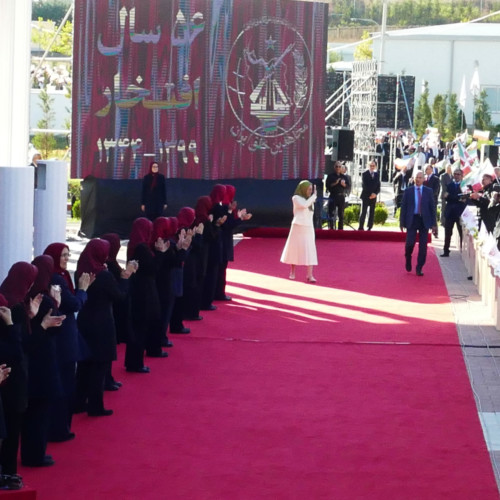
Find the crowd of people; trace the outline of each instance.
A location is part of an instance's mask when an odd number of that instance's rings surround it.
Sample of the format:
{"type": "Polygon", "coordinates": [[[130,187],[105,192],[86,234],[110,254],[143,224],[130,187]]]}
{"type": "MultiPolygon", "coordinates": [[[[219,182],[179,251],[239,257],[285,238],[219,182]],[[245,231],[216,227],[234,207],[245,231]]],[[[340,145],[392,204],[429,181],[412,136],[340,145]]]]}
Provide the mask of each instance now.
{"type": "Polygon", "coordinates": [[[127,247],[127,264],[122,268],[117,259],[121,244],[119,236],[112,233],[90,240],[79,257],[73,279],[68,270],[69,246],[63,242],[53,243],[31,262],[16,262],[0,286],[0,463],[1,467],[0,488],[15,489],[22,487],[22,479],[17,473],[19,446],[21,462],[26,467],[47,467],[56,462],[46,451],[48,442],[61,442],[73,439],[72,418],[74,414],[86,412],[89,417],[111,416],[114,412],[105,406],[105,390],[116,391],[122,384],[113,378],[113,363],[117,358],[117,343],[125,343],[125,371],[142,374],[151,372],[145,364],[145,356],[167,358],[166,349],[173,346],[169,334],[189,334],[191,329],[184,327],[184,320],[203,320],[200,311],[216,311],[215,300],[232,300],[225,292],[227,263],[233,260],[233,232],[240,223],[252,217],[245,209],[238,209],[233,186],[216,184],[209,195],[198,198],[195,208],[183,207],[176,217],[139,218],[134,221],[127,247]]]}

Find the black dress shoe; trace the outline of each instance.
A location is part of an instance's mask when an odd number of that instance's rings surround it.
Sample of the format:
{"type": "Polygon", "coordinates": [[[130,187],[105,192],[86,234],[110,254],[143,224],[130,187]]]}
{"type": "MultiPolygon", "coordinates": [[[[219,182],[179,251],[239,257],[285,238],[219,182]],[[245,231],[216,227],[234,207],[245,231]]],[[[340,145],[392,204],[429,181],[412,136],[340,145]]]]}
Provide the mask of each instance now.
{"type": "Polygon", "coordinates": [[[39,462],[22,461],[22,465],[28,467],[44,467],[51,466],[55,464],[55,461],[49,456],[45,456],[43,460],[39,462]]]}
{"type": "Polygon", "coordinates": [[[168,353],[164,351],[161,351],[161,352],[153,354],[147,354],[148,357],[159,358],[164,358],[168,357],[168,353]]]}
{"type": "Polygon", "coordinates": [[[206,307],[202,307],[201,310],[210,311],[215,311],[217,308],[218,307],[212,304],[210,306],[206,307]]]}
{"type": "Polygon", "coordinates": [[[10,474],[2,474],[0,477],[0,490],[19,490],[24,486],[22,481],[22,477],[16,474],[8,475],[10,474]]]}
{"type": "Polygon", "coordinates": [[[449,252],[444,252],[444,253],[439,256],[443,257],[449,257],[449,252]]]}
{"type": "Polygon", "coordinates": [[[116,386],[120,388],[123,385],[122,382],[118,381],[115,380],[114,383],[116,386]]]}
{"type": "Polygon", "coordinates": [[[106,391],[115,391],[119,390],[119,386],[113,383],[108,383],[110,384],[105,384],[104,389],[106,391]]]}
{"type": "Polygon", "coordinates": [[[149,367],[145,366],[144,366],[140,368],[126,368],[127,373],[128,372],[137,373],[150,373],[150,371],[149,367]]]}
{"type": "Polygon", "coordinates": [[[199,321],[203,320],[203,317],[199,315],[195,317],[190,317],[184,319],[187,321],[199,321]]]}
{"type": "Polygon", "coordinates": [[[173,347],[173,343],[171,341],[167,341],[165,346],[163,347],[171,348],[173,347]]]}
{"type": "Polygon", "coordinates": [[[57,437],[49,439],[50,442],[64,442],[69,441],[75,438],[75,434],[74,432],[70,432],[65,436],[57,437]]]}
{"type": "Polygon", "coordinates": [[[87,411],[87,405],[85,404],[79,404],[81,405],[76,405],[74,409],[73,410],[73,414],[77,414],[84,413],[87,411]]]}
{"type": "Polygon", "coordinates": [[[170,334],[189,334],[191,329],[184,327],[178,330],[172,330],[171,329],[170,334]]]}
{"type": "Polygon", "coordinates": [[[405,268],[407,272],[411,272],[412,268],[411,258],[406,258],[405,268]]]}
{"type": "Polygon", "coordinates": [[[416,275],[419,276],[424,276],[424,272],[423,274],[422,270],[418,269],[416,269],[416,275]]]}
{"type": "Polygon", "coordinates": [[[113,410],[109,409],[104,409],[94,412],[88,412],[88,416],[94,417],[105,416],[110,416],[113,414],[113,410]]]}
{"type": "Polygon", "coordinates": [[[217,296],[215,300],[222,301],[231,301],[232,299],[233,298],[227,295],[223,295],[225,296],[218,297],[217,296]]]}

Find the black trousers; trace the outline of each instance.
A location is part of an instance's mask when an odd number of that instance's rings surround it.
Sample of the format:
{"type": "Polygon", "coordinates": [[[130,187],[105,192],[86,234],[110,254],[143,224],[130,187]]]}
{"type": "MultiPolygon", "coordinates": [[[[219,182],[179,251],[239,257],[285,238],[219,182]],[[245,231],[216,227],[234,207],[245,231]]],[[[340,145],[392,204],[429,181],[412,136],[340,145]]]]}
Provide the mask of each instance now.
{"type": "Polygon", "coordinates": [[[419,248],[417,260],[417,269],[421,270],[426,262],[428,235],[428,229],[424,225],[422,217],[420,215],[414,214],[411,227],[407,228],[407,232],[405,250],[405,257],[410,260],[411,258],[416,241],[417,231],[419,236],[419,248]]]}
{"type": "Polygon", "coordinates": [[[338,215],[338,229],[342,231],[344,223],[344,218],[345,196],[342,194],[338,194],[330,197],[328,203],[329,228],[334,230],[333,217],[334,219],[335,210],[337,207],[338,215]]]}
{"type": "Polygon", "coordinates": [[[19,442],[21,430],[21,426],[23,419],[23,413],[12,409],[12,405],[8,404],[4,399],[4,415],[7,434],[6,438],[2,441],[2,445],[0,451],[0,461],[1,469],[3,474],[12,475],[17,474],[17,459],[19,447],[19,442]]]}
{"type": "Polygon", "coordinates": [[[449,253],[450,249],[451,239],[454,225],[456,225],[459,234],[460,240],[460,247],[462,247],[462,239],[463,237],[462,232],[462,228],[460,222],[460,217],[449,217],[445,219],[445,236],[444,247],[443,249],[444,253],[449,253]]]}
{"type": "Polygon", "coordinates": [[[226,294],[225,292],[226,284],[226,278],[228,263],[228,261],[223,261],[219,266],[217,278],[217,281],[215,295],[215,300],[223,300],[226,294]]]}
{"type": "Polygon", "coordinates": [[[76,363],[72,362],[59,365],[59,369],[61,376],[61,381],[63,385],[63,395],[51,402],[51,415],[50,422],[49,441],[59,441],[65,439],[71,431],[71,426],[73,410],[75,402],[76,376],[76,363]]]}
{"type": "Polygon", "coordinates": [[[369,230],[373,227],[374,221],[374,215],[376,202],[376,198],[371,199],[362,199],[362,209],[360,215],[359,224],[359,228],[362,229],[364,228],[364,224],[368,208],[370,209],[367,226],[369,230]]]}
{"type": "Polygon", "coordinates": [[[49,398],[29,398],[28,407],[24,415],[21,433],[21,459],[23,464],[30,465],[34,465],[41,464],[44,459],[47,445],[50,420],[51,405],[49,398]]]}
{"type": "Polygon", "coordinates": [[[104,383],[107,366],[107,361],[87,361],[79,362],[77,372],[77,379],[76,402],[77,407],[83,407],[87,402],[87,411],[90,413],[98,413],[104,411],[104,383]]]}

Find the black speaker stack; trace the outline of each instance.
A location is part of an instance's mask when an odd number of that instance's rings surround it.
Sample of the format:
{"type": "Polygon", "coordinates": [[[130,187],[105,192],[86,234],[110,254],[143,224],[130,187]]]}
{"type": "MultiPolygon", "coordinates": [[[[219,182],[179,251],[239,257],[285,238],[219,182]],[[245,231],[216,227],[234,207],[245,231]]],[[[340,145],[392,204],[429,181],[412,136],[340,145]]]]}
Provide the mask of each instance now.
{"type": "Polygon", "coordinates": [[[399,91],[397,91],[398,79],[396,76],[379,75],[378,80],[377,109],[377,127],[393,129],[395,127],[396,111],[396,105],[398,110],[397,123],[397,129],[411,129],[410,117],[413,122],[415,91],[415,76],[399,76],[399,91]]]}
{"type": "MultiPolygon", "coordinates": [[[[398,79],[396,76],[380,75],[378,79],[377,110],[377,128],[383,128],[394,129],[396,105],[398,112],[397,129],[411,129],[410,117],[413,122],[414,111],[415,91],[415,76],[399,76],[399,92],[397,92],[398,79]],[[398,96],[396,104],[396,95],[398,96]]],[[[344,71],[331,71],[327,73],[327,97],[331,95],[341,87],[347,81],[351,79],[351,73],[344,71]]],[[[327,125],[334,127],[341,127],[350,122],[350,112],[347,102],[343,109],[337,110],[331,118],[327,121],[327,125]]]]}
{"type": "Polygon", "coordinates": [[[493,167],[496,167],[498,164],[499,152],[499,148],[500,146],[494,145],[486,145],[486,144],[482,146],[482,159],[483,161],[487,159],[487,157],[490,161],[493,167]]]}

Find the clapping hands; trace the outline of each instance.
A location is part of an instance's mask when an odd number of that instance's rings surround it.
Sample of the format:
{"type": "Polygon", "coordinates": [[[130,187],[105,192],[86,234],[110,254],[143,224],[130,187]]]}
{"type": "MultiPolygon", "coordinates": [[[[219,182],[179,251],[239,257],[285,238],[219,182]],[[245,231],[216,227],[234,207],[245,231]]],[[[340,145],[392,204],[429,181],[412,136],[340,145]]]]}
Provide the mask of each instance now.
{"type": "Polygon", "coordinates": [[[65,315],[59,316],[52,316],[52,309],[50,309],[46,315],[44,317],[41,323],[42,328],[45,330],[48,328],[57,327],[61,326],[63,321],[66,317],[65,315]]]}
{"type": "Polygon", "coordinates": [[[39,292],[39,294],[34,297],[35,298],[30,298],[29,304],[28,315],[30,318],[34,318],[38,313],[39,308],[42,301],[43,296],[39,292]]]}
{"type": "Polygon", "coordinates": [[[155,244],[155,249],[160,252],[163,253],[164,253],[170,248],[170,244],[169,240],[165,240],[159,237],[156,241],[155,244]]]}
{"type": "Polygon", "coordinates": [[[252,214],[251,213],[247,213],[247,210],[244,208],[238,211],[238,218],[245,221],[245,220],[249,220],[252,216],[252,214]]]}
{"type": "Polygon", "coordinates": [[[5,364],[1,364],[0,367],[0,384],[4,382],[8,377],[12,369],[5,364]]]}

